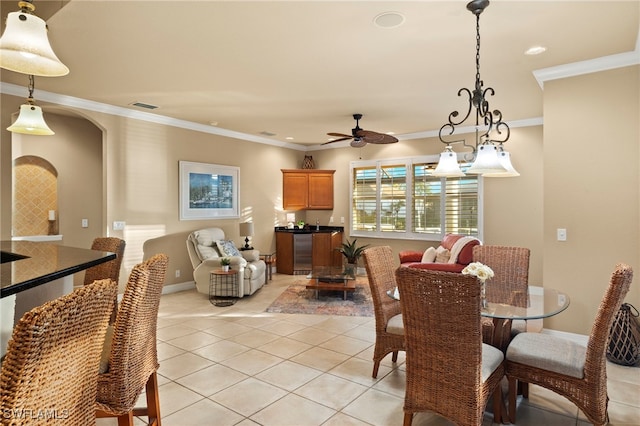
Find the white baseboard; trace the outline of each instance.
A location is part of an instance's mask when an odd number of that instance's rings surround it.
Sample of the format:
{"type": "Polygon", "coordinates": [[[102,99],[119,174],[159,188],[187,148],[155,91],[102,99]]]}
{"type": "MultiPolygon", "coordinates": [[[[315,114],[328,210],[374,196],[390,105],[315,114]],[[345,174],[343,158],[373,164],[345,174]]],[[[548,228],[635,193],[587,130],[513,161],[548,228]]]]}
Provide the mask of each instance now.
{"type": "Polygon", "coordinates": [[[188,282],[166,285],[163,287],[162,294],[168,294],[177,292],[187,290],[195,289],[195,282],[193,281],[188,281],[188,282]]]}

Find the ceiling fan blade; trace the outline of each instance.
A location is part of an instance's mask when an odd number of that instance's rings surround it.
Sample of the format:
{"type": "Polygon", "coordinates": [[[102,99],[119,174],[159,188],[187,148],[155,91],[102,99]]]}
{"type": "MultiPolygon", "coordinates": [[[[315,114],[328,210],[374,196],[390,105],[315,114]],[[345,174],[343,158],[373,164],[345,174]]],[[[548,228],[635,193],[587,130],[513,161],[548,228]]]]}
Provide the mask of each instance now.
{"type": "Polygon", "coordinates": [[[351,136],[348,137],[344,137],[339,139],[337,139],[323,143],[322,145],[324,145],[328,144],[342,141],[354,138],[351,136]]]}
{"type": "Polygon", "coordinates": [[[345,137],[350,138],[354,136],[350,135],[349,135],[341,133],[328,133],[326,134],[330,136],[341,137],[345,137]]]}
{"type": "Polygon", "coordinates": [[[365,146],[367,143],[368,142],[364,139],[366,138],[354,138],[354,140],[350,142],[350,146],[352,147],[356,147],[357,148],[365,146]]]}
{"type": "Polygon", "coordinates": [[[372,131],[363,130],[357,133],[368,142],[366,143],[379,144],[386,144],[398,142],[398,139],[393,136],[385,134],[372,131]]]}

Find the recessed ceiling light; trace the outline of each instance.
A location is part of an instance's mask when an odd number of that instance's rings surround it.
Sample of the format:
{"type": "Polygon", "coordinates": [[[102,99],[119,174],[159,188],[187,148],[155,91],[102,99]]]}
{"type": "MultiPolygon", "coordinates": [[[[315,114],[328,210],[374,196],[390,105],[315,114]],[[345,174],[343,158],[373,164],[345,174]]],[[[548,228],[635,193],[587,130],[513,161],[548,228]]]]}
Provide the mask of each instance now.
{"type": "Polygon", "coordinates": [[[286,140],[294,140],[294,137],[286,137],[286,140]]]}
{"type": "Polygon", "coordinates": [[[388,135],[393,135],[396,133],[392,131],[390,131],[385,133],[388,135]]]}
{"type": "Polygon", "coordinates": [[[531,47],[525,51],[525,55],[537,55],[545,52],[546,51],[546,47],[542,46],[533,46],[531,47]]]}
{"type": "Polygon", "coordinates": [[[217,126],[218,124],[218,122],[216,121],[211,121],[208,123],[212,126],[217,126]]]}
{"type": "Polygon", "coordinates": [[[379,27],[388,29],[391,28],[395,28],[401,26],[405,20],[405,16],[398,12],[389,11],[391,12],[384,12],[376,16],[373,20],[375,24],[379,27]]]}

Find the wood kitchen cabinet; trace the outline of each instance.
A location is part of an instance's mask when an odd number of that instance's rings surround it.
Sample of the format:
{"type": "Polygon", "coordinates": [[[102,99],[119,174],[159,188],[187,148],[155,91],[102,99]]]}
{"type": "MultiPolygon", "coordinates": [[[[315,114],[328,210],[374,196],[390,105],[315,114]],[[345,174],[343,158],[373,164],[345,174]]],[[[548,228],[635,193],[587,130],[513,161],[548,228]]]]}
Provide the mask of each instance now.
{"type": "Polygon", "coordinates": [[[342,259],[343,255],[336,249],[340,248],[343,237],[343,232],[332,232],[330,233],[316,233],[312,235],[312,263],[313,267],[322,266],[338,266],[342,265],[342,259]]]}
{"type": "Polygon", "coordinates": [[[333,194],[334,190],[333,177],[336,170],[294,169],[282,169],[283,177],[283,206],[284,210],[332,210],[334,206],[334,199],[333,194]]]}

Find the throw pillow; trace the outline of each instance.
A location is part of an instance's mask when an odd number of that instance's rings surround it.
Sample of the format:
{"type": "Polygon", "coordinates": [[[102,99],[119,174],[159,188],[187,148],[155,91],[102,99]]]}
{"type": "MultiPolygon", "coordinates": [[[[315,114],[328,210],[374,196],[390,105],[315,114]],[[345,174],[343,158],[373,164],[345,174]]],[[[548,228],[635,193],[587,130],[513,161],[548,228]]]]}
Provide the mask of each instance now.
{"type": "Polygon", "coordinates": [[[436,250],[434,247],[430,247],[428,248],[427,248],[422,257],[421,262],[424,263],[433,263],[436,257],[436,250]]]}
{"type": "Polygon", "coordinates": [[[230,240],[217,240],[216,244],[219,250],[223,256],[241,256],[241,254],[237,248],[236,248],[234,243],[230,240]]]}
{"type": "Polygon", "coordinates": [[[436,250],[436,257],[435,262],[438,263],[447,263],[450,257],[450,251],[441,246],[436,250]]]}

